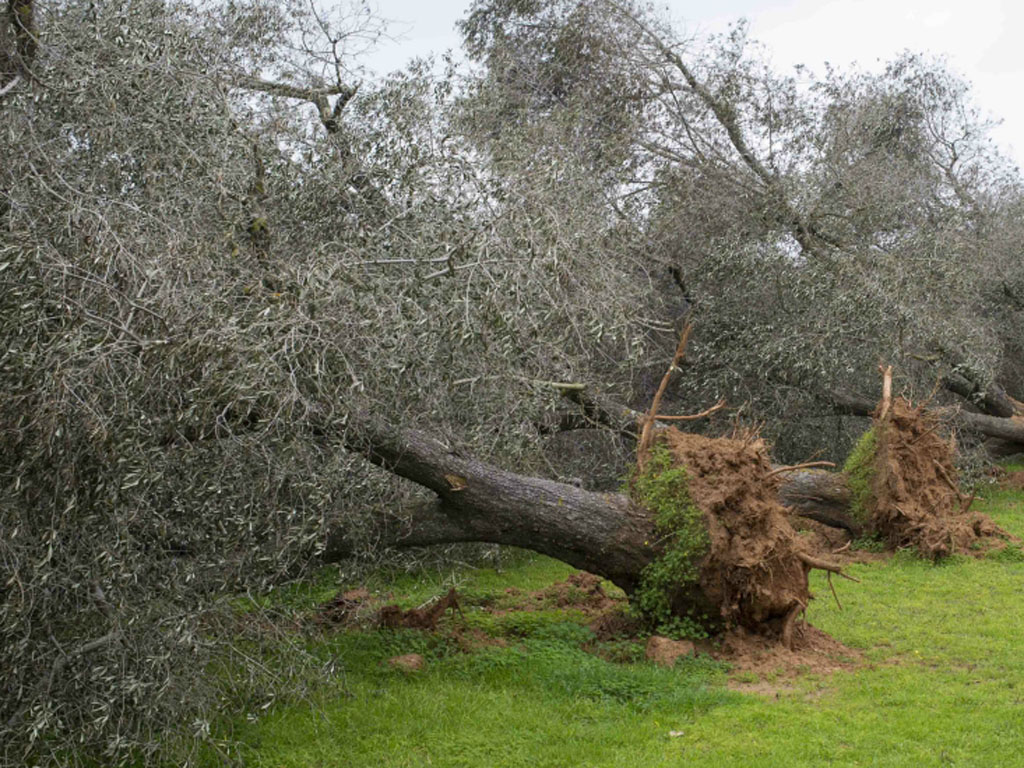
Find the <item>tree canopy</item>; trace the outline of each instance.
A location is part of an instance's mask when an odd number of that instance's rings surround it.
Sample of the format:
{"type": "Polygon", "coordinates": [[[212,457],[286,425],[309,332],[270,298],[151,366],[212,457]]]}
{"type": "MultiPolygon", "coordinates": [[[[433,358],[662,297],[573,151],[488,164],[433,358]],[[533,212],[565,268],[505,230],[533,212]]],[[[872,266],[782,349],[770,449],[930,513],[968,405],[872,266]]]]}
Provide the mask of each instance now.
{"type": "MultiPolygon", "coordinates": [[[[360,5],[332,14],[292,0],[60,2],[7,1],[0,34],[0,413],[0,742],[6,763],[192,759],[219,706],[254,709],[323,665],[298,647],[281,674],[211,675],[260,638],[223,596],[252,594],[305,572],[338,524],[364,533],[360,552],[375,552],[373,522],[417,493],[350,450],[352,424],[369,416],[431,431],[462,451],[551,478],[576,467],[545,428],[558,404],[558,383],[583,383],[635,408],[648,403],[687,317],[698,325],[689,357],[666,400],[689,409],[723,398],[740,411],[723,417],[763,423],[782,460],[845,452],[854,432],[832,412],[830,393],[871,391],[880,359],[896,364],[908,390],[926,394],[940,375],[978,405],[993,391],[1024,394],[1024,263],[1019,252],[1022,200],[1019,173],[994,147],[965,83],[939,62],[908,53],[880,71],[775,72],[742,23],[722,38],[686,40],[647,7],[618,0],[478,0],[461,23],[468,62],[439,72],[425,61],[382,79],[360,69],[357,54],[383,30],[360,5]]],[[[581,462],[606,463],[603,484],[614,482],[624,450],[616,437],[600,438],[581,462]]]]}

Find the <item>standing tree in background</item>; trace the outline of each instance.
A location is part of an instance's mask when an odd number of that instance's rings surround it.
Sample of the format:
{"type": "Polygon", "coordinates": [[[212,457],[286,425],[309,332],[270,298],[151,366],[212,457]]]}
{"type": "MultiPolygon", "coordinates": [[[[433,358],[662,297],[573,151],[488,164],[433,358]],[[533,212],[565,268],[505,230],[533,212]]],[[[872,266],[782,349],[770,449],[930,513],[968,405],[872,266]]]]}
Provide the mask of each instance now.
{"type": "Polygon", "coordinates": [[[463,26],[468,51],[482,67],[467,109],[472,132],[503,179],[521,179],[538,198],[552,194],[536,185],[532,159],[552,154],[601,186],[601,192],[581,198],[570,184],[561,189],[570,206],[597,205],[643,262],[661,297],[692,308],[702,330],[682,382],[709,401],[724,394],[733,402],[747,401],[791,459],[821,448],[820,400],[838,388],[867,392],[879,358],[895,362],[910,389],[926,393],[940,374],[950,389],[985,407],[996,379],[1020,395],[1024,386],[1012,363],[1017,345],[1015,286],[1020,271],[1014,217],[1021,196],[1018,175],[987,139],[987,124],[971,106],[967,87],[940,64],[908,53],[877,74],[828,70],[820,78],[803,69],[788,77],[773,72],[741,23],[727,36],[704,42],[682,38],[657,16],[630,2],[536,3],[502,0],[476,3],[463,26]]]}

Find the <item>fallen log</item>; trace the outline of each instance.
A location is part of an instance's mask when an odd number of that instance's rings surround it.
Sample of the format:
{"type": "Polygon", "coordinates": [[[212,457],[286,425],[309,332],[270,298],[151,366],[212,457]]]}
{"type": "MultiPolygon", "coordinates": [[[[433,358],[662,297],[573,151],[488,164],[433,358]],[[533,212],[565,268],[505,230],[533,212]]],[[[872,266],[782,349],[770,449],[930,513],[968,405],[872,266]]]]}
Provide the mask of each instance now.
{"type": "MultiPolygon", "coordinates": [[[[713,628],[732,624],[791,641],[795,607],[803,609],[810,598],[807,575],[812,566],[774,493],[783,476],[773,474],[763,443],[753,435],[741,440],[715,439],[682,433],[672,428],[656,430],[651,442],[654,457],[635,484],[647,493],[598,493],[545,479],[517,474],[468,456],[422,432],[393,427],[380,420],[363,415],[349,418],[344,437],[346,445],[380,466],[433,492],[436,498],[397,515],[382,532],[380,542],[400,547],[463,541],[489,542],[534,550],[609,579],[633,597],[643,596],[649,605],[652,589],[664,589],[659,599],[674,616],[713,628]],[[677,526],[657,503],[671,489],[670,511],[684,510],[686,524],[677,526]],[[687,553],[681,582],[674,576],[683,550],[687,553]]],[[[352,551],[346,531],[335,531],[327,542],[327,559],[339,559],[352,551]]]]}
{"type": "MultiPolygon", "coordinates": [[[[1024,420],[1016,417],[1005,418],[967,411],[951,407],[936,407],[931,411],[943,420],[957,420],[968,430],[987,437],[1021,445],[1024,451],[1024,420]]],[[[871,417],[877,404],[866,398],[842,391],[831,391],[828,395],[836,412],[867,417],[871,417]]]]}

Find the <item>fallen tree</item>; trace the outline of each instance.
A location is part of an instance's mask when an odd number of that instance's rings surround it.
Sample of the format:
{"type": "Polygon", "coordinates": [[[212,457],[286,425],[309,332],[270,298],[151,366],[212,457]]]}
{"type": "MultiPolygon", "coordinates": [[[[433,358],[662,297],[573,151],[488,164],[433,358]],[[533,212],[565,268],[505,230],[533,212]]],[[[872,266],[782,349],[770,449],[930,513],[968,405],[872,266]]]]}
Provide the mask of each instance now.
{"type": "MultiPolygon", "coordinates": [[[[531,549],[609,579],[644,606],[660,605],[661,617],[695,622],[708,629],[737,624],[792,644],[795,619],[810,598],[806,575],[814,567],[838,573],[839,569],[805,552],[774,495],[782,475],[770,465],[764,445],[754,434],[737,439],[708,438],[665,428],[653,432],[651,461],[635,477],[631,492],[600,493],[541,478],[517,474],[476,459],[420,431],[393,427],[378,419],[363,415],[348,419],[345,444],[374,463],[433,492],[435,498],[393,516],[379,529],[380,543],[400,547],[456,542],[486,542],[531,549]],[[681,509],[686,520],[672,517],[681,509]]],[[[330,536],[324,557],[336,561],[353,552],[349,531],[338,530],[330,536]]]]}
{"type": "MultiPolygon", "coordinates": [[[[930,410],[941,419],[955,419],[960,421],[966,429],[979,435],[1017,445],[1017,452],[1024,450],[1024,421],[1017,417],[1002,417],[968,411],[953,407],[938,407],[930,410]]],[[[827,394],[836,412],[859,416],[870,417],[874,413],[876,404],[869,399],[851,393],[839,391],[832,391],[827,394]]]]}
{"type": "MultiPolygon", "coordinates": [[[[814,559],[798,545],[783,510],[857,535],[881,535],[892,547],[911,546],[932,558],[968,550],[978,538],[1003,533],[986,518],[969,512],[971,501],[958,488],[951,446],[936,434],[944,409],[927,410],[891,396],[891,367],[883,372],[883,397],[877,409],[848,396],[846,403],[874,420],[867,447],[848,473],[809,471],[811,465],[772,467],[765,446],[755,433],[716,439],[680,432],[664,422],[702,418],[723,407],[721,403],[691,418],[658,415],[660,399],[685,349],[688,328],[647,414],[587,393],[581,385],[556,385],[579,409],[543,429],[567,430],[599,426],[638,439],[638,461],[626,493],[600,493],[545,479],[515,474],[467,456],[422,432],[395,428],[362,414],[348,420],[346,444],[378,465],[435,493],[435,498],[383,521],[378,542],[396,548],[455,542],[487,542],[532,549],[607,578],[628,592],[649,615],[652,600],[665,617],[700,617],[707,623],[734,622],[759,631],[777,631],[789,645],[796,611],[808,604],[807,573],[814,566],[838,573],[838,568],[814,559]],[[770,573],[770,587],[758,583],[763,572],[770,573]]],[[[346,531],[336,531],[327,542],[326,559],[337,560],[351,553],[351,542],[346,531]]]]}

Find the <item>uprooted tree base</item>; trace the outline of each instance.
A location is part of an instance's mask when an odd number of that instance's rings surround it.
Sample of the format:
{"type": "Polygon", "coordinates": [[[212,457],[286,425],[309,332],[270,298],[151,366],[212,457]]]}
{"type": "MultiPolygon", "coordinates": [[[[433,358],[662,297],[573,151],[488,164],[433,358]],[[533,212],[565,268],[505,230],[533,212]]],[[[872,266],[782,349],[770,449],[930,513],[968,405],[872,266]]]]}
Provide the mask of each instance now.
{"type": "Polygon", "coordinates": [[[888,406],[884,401],[876,412],[874,427],[873,455],[865,456],[870,484],[863,512],[866,529],[884,540],[890,548],[912,548],[928,559],[937,559],[953,554],[974,552],[985,548],[985,539],[1010,537],[986,516],[969,510],[973,497],[962,493],[958,484],[953,445],[939,435],[940,420],[922,406],[915,407],[902,398],[897,398],[888,406]]]}
{"type": "Polygon", "coordinates": [[[649,461],[631,484],[633,499],[656,517],[660,553],[645,570],[635,597],[639,608],[658,623],[695,622],[705,629],[739,626],[792,644],[796,618],[809,602],[808,571],[819,564],[805,552],[777,497],[778,474],[774,476],[764,443],[755,434],[741,439],[711,438],[682,432],[670,427],[656,433],[649,461]]]}
{"type": "MultiPolygon", "coordinates": [[[[403,547],[461,541],[489,542],[531,549],[611,580],[642,606],[662,608],[655,620],[661,623],[676,621],[676,629],[713,631],[733,625],[792,645],[798,616],[810,599],[807,575],[812,567],[838,572],[838,567],[820,561],[800,549],[799,540],[774,496],[780,475],[773,473],[763,442],[751,435],[744,439],[712,439],[663,428],[655,433],[653,447],[668,454],[669,463],[647,477],[662,496],[660,501],[638,491],[643,485],[639,477],[632,495],[590,492],[570,485],[512,473],[466,456],[460,451],[413,430],[394,429],[372,419],[350,419],[348,443],[380,465],[435,492],[436,499],[406,511],[407,515],[381,530],[379,542],[403,547]],[[672,485],[682,477],[677,498],[672,498],[672,485]]],[[[328,541],[328,558],[338,559],[353,550],[343,530],[328,541]]]]}

